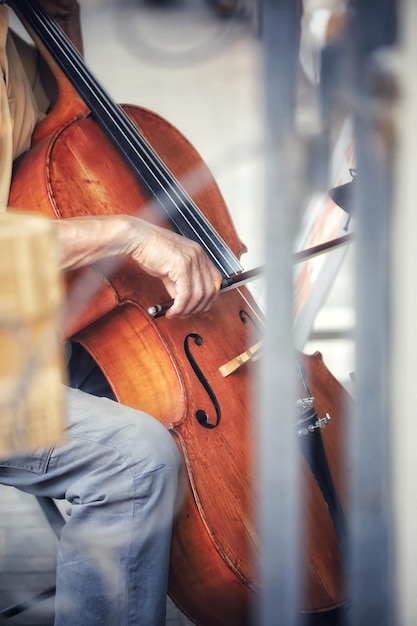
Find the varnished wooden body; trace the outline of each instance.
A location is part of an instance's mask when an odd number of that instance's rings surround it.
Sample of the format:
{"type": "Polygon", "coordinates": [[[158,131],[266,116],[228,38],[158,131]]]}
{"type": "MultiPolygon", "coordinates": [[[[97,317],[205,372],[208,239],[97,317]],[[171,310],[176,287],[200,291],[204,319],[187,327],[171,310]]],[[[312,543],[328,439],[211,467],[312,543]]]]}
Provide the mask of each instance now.
{"type": "MultiPolygon", "coordinates": [[[[257,417],[253,403],[254,363],[248,363],[226,379],[221,376],[217,368],[258,341],[261,332],[256,316],[256,305],[245,289],[223,293],[209,312],[186,320],[151,319],[146,307],[168,299],[162,284],[139,270],[130,259],[117,259],[71,275],[68,281],[68,302],[64,320],[65,336],[82,343],[105,373],[119,401],[151,413],[170,429],[184,458],[184,491],[173,534],[169,590],[175,602],[195,623],[204,626],[243,626],[250,623],[252,601],[258,585],[255,578],[257,551],[254,445],[257,417]],[[212,423],[216,422],[216,407],[190,363],[185,350],[186,343],[219,404],[220,422],[216,428],[204,428],[195,417],[203,409],[212,423]]],[[[40,128],[32,150],[16,164],[10,199],[11,207],[39,211],[54,218],[99,214],[127,213],[166,224],[154,209],[142,188],[97,124],[82,111],[80,117],[49,125],[48,133],[40,128]]],[[[128,114],[192,197],[238,257],[243,249],[218,189],[200,157],[179,132],[155,114],[141,108],[127,107],[128,114]]],[[[344,602],[340,554],[330,514],[311,472],[300,454],[305,492],[304,532],[306,587],[300,610],[322,612],[344,602]]],[[[320,417],[329,411],[333,418],[323,437],[341,500],[346,504],[345,480],[346,470],[342,452],[347,395],[325,368],[319,355],[301,356],[320,417]]]]}

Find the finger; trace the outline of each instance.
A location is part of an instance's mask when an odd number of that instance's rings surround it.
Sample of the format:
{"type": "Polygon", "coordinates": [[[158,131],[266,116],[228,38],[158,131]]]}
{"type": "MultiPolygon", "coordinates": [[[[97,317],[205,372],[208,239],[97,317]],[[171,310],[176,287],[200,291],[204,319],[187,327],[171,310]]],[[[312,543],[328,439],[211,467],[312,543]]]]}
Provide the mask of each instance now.
{"type": "Polygon", "coordinates": [[[179,280],[175,287],[174,304],[169,311],[167,317],[173,317],[177,315],[185,317],[201,312],[207,311],[218,296],[222,278],[220,274],[209,261],[204,261],[203,268],[188,276],[189,280],[184,283],[179,280]]]}

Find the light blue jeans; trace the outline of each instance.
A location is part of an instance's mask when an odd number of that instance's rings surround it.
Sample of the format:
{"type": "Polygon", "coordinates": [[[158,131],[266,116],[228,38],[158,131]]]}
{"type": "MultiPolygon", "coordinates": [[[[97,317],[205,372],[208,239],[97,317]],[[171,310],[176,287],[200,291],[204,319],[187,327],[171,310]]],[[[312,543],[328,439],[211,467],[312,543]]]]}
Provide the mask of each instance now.
{"type": "Polygon", "coordinates": [[[0,461],[0,482],[33,494],[67,500],[69,517],[63,529],[58,552],[55,626],[164,626],[165,618],[168,570],[172,522],[176,504],[180,456],[169,432],[156,420],[141,412],[130,409],[106,398],[99,398],[75,389],[68,389],[68,426],[65,442],[51,449],[37,451],[29,456],[0,461]]]}

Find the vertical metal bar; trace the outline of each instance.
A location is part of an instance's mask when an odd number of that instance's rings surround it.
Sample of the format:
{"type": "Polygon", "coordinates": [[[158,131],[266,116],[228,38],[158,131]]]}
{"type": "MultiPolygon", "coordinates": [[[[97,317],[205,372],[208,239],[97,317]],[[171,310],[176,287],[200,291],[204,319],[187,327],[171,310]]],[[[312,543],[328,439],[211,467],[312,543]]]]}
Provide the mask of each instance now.
{"type": "Polygon", "coordinates": [[[390,214],[392,198],[392,147],[389,142],[389,119],[384,118],[391,97],[389,73],[376,53],[380,47],[392,44],[395,15],[393,2],[376,0],[358,0],[354,6],[352,35],[353,51],[353,93],[357,166],[355,211],[357,239],[356,289],[357,305],[357,357],[355,383],[355,414],[352,421],[351,443],[352,477],[350,575],[351,591],[351,607],[349,613],[349,623],[353,626],[375,624],[392,624],[392,601],[390,537],[389,425],[388,395],[389,329],[389,302],[390,286],[389,253],[390,214]]]}
{"type": "Polygon", "coordinates": [[[297,150],[293,127],[297,49],[297,27],[296,4],[293,0],[266,0],[263,10],[262,38],[263,42],[266,115],[266,213],[265,217],[266,273],[266,304],[267,314],[260,386],[259,475],[260,509],[259,513],[260,535],[260,566],[261,592],[254,623],[258,626],[271,626],[278,623],[282,626],[294,626],[297,622],[299,574],[298,567],[298,510],[297,447],[295,423],[295,379],[296,369],[292,329],[293,321],[293,268],[291,259],[293,250],[296,185],[294,175],[297,150]]]}
{"type": "Polygon", "coordinates": [[[403,0],[399,32],[400,44],[396,61],[400,98],[396,116],[398,132],[398,144],[395,198],[393,224],[392,338],[392,456],[394,516],[396,559],[396,625],[401,626],[414,626],[416,622],[417,608],[416,579],[417,547],[416,539],[417,517],[416,499],[417,493],[417,457],[416,453],[417,427],[415,400],[417,361],[417,305],[416,282],[417,254],[416,237],[417,215],[416,159],[417,151],[417,84],[415,77],[417,50],[417,39],[415,33],[415,26],[417,22],[417,3],[413,0],[403,0]]]}

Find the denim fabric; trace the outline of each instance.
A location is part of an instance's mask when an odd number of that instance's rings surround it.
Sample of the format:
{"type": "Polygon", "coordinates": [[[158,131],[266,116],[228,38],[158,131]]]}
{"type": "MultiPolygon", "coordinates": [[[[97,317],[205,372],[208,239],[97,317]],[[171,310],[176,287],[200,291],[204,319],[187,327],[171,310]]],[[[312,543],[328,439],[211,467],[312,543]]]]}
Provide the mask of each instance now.
{"type": "Polygon", "coordinates": [[[176,503],[180,456],[169,432],[157,421],[141,412],[127,408],[107,398],[99,398],[75,389],[68,389],[68,425],[65,442],[52,449],[40,451],[33,455],[11,459],[0,466],[0,481],[33,494],[67,500],[69,517],[62,532],[58,554],[55,626],[164,626],[165,617],[168,567],[172,520],[176,503]]]}
{"type": "Polygon", "coordinates": [[[0,481],[1,483],[2,468],[10,467],[8,468],[23,469],[32,472],[42,474],[46,471],[49,461],[50,456],[52,452],[53,448],[48,448],[46,449],[39,449],[31,451],[30,456],[20,455],[11,457],[4,460],[0,460],[0,481]]]}

